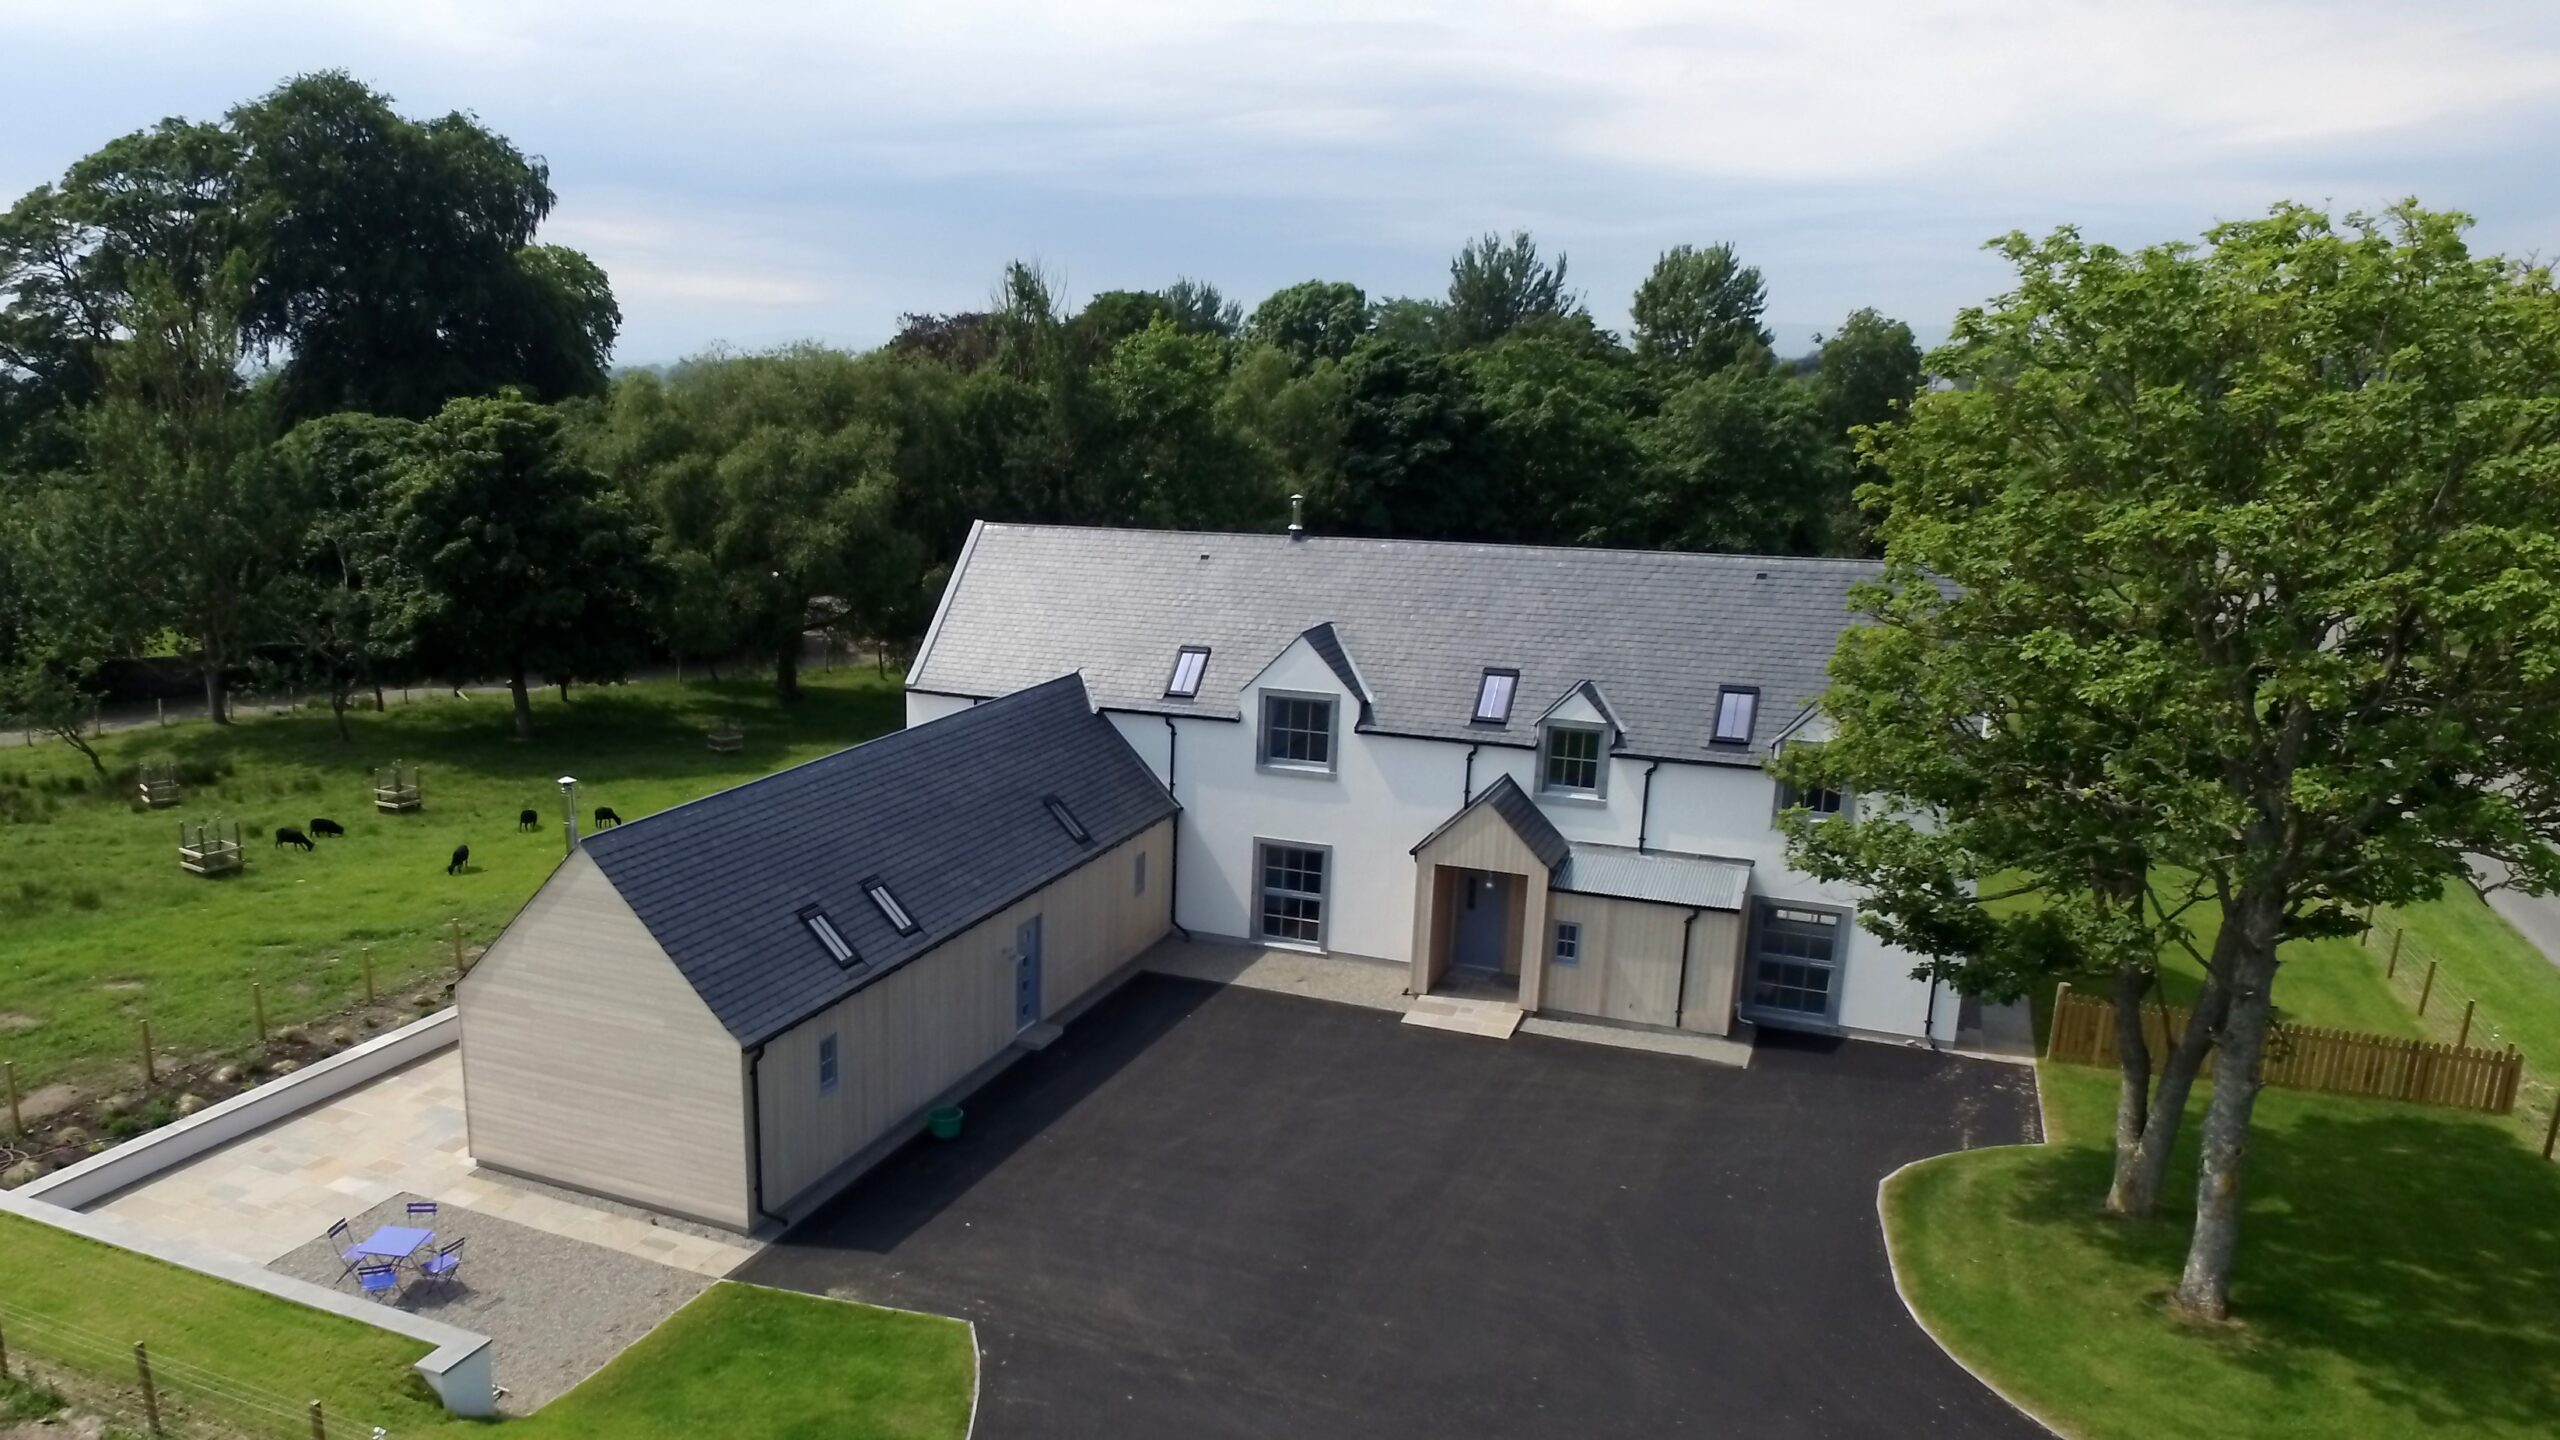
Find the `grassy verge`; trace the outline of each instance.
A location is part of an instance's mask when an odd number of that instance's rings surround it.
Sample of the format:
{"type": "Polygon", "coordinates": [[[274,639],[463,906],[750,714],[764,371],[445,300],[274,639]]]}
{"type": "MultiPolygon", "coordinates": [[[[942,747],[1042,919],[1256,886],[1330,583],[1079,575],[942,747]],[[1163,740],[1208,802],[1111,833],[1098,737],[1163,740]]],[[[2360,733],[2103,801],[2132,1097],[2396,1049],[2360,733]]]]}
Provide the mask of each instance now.
{"type": "Polygon", "coordinates": [[[2560,1401],[2560,1167],[2543,1163],[2496,1120],[2431,1109],[2268,1089],[2260,1098],[2234,1303],[2239,1324],[2210,1332],[2179,1325],[2163,1308],[2185,1250],[2194,1177],[2192,1122],[2161,1219],[2136,1226],[2107,1221],[2096,1210],[2107,1176],[2113,1076],[2104,1070],[2043,1066],[2049,1144],[1946,1155],[1902,1172],[1884,1195],[1887,1237],[1912,1304],[1953,1353],[2066,1434],[2100,1440],[2168,1435],[2382,1437],[2551,1437],[2560,1401]]]}
{"type": "Polygon", "coordinates": [[[28,1090],[53,1080],[129,1084],[139,1020],[152,1020],[158,1048],[185,1057],[241,1049],[253,1040],[249,985],[259,981],[274,1025],[339,1013],[363,998],[359,946],[373,946],[383,988],[438,987],[450,967],[447,921],[459,917],[470,940],[484,943],[526,900],[560,857],[558,775],[579,776],[584,806],[608,805],[630,819],[877,735],[901,721],[898,681],[861,669],[814,673],[801,703],[784,708],[757,684],[646,684],[576,691],[570,702],[541,698],[534,741],[512,742],[504,697],[447,698],[354,717],[354,742],[340,742],[325,712],[247,719],[228,729],[197,724],[108,735],[99,743],[112,770],[161,756],[215,779],[193,787],[183,808],[151,814],[93,781],[85,763],[58,746],[0,750],[0,950],[10,970],[0,997],[0,1051],[28,1090]],[[247,871],[218,881],[187,875],[174,863],[177,821],[219,814],[238,819],[251,840],[247,871]],[[376,815],[369,801],[372,769],[396,758],[424,766],[428,801],[420,815],[376,815]],[[350,832],[309,854],[269,846],[268,831],[332,817],[350,832]],[[721,718],[744,723],[748,743],[733,755],[709,752],[703,731],[721,718]],[[447,858],[462,843],[472,848],[468,874],[446,877],[447,858]],[[530,806],[543,816],[533,833],[518,832],[517,812],[530,806]]]}
{"type": "MultiPolygon", "coordinates": [[[[0,1310],[15,1363],[33,1362],[112,1414],[134,1412],[132,1342],[147,1341],[165,1402],[181,1418],[256,1434],[301,1433],[307,1401],[322,1400],[334,1433],[362,1434],[377,1424],[400,1436],[487,1434],[485,1427],[448,1416],[410,1369],[425,1349],[400,1337],[0,1214],[0,1310]]],[[[967,1431],[976,1362],[966,1326],[954,1321],[727,1283],[711,1289],[596,1375],[534,1416],[498,1427],[531,1440],[654,1440],[713,1435],[735,1440],[956,1440],[967,1431]]]]}
{"type": "Polygon", "coordinates": [[[2427,1016],[2432,1028],[2450,1036],[2466,1000],[2477,1000],[2478,1014],[2471,1034],[2475,1044],[2516,1045],[2527,1057],[2529,1066],[2548,1073],[2560,1067],[2560,970],[2467,886],[2456,882],[2434,901],[2385,913],[2374,945],[2387,952],[2389,925],[2404,926],[2407,932],[2396,989],[2413,1003],[2428,959],[2437,962],[2438,978],[2427,1016]]]}

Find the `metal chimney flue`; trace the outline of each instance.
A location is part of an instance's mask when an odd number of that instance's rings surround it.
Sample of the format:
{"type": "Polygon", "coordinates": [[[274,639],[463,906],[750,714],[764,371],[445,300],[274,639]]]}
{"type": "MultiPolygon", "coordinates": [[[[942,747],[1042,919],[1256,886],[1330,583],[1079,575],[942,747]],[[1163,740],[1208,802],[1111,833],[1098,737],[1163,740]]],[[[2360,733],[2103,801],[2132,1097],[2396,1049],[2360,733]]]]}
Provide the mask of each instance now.
{"type": "Polygon", "coordinates": [[[1287,530],[1291,539],[1295,540],[1304,538],[1303,506],[1304,494],[1293,493],[1290,497],[1291,509],[1291,518],[1287,530]]]}

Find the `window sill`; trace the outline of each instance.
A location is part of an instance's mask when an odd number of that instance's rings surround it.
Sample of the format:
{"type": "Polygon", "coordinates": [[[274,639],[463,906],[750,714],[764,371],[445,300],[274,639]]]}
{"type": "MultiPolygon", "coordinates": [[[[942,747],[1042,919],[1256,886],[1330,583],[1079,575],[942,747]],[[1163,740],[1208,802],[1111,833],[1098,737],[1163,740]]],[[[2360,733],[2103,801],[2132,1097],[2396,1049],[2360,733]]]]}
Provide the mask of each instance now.
{"type": "Polygon", "coordinates": [[[1261,937],[1254,942],[1262,948],[1312,955],[1324,955],[1330,953],[1319,943],[1261,937]]]}
{"type": "Polygon", "coordinates": [[[1606,808],[1608,803],[1606,795],[1602,793],[1570,790],[1542,789],[1536,797],[1541,802],[1593,808],[1606,808]]]}
{"type": "Polygon", "coordinates": [[[1334,766],[1326,765],[1298,764],[1265,760],[1257,763],[1257,770],[1261,773],[1309,778],[1335,779],[1337,774],[1334,766]]]}

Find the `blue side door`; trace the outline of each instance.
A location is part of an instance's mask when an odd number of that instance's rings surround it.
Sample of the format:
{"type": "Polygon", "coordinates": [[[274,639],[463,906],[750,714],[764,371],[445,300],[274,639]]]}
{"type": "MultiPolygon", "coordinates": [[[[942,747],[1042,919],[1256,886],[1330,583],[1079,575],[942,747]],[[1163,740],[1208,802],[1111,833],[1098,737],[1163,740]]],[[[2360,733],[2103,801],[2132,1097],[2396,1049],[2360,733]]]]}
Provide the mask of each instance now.
{"type": "Polygon", "coordinates": [[[1016,950],[1017,1029],[1026,1029],[1040,1022],[1042,1015],[1042,922],[1038,915],[1024,922],[1017,928],[1016,950]]]}

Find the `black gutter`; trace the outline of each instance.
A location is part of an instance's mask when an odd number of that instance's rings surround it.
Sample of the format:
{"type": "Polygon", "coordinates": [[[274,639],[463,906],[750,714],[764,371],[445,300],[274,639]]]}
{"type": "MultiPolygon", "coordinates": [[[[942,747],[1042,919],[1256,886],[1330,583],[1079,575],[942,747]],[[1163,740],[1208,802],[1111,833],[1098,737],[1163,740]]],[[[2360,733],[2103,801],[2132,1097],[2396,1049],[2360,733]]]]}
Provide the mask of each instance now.
{"type": "Polygon", "coordinates": [[[1194,937],[1178,920],[1180,833],[1182,813],[1175,788],[1178,763],[1178,729],[1175,716],[1163,715],[1168,732],[1168,756],[1165,785],[1176,806],[1172,819],[1173,829],[1170,837],[1167,884],[1167,903],[1169,924],[1189,943],[1194,937]]]}
{"type": "Polygon", "coordinates": [[[1703,907],[1691,907],[1683,925],[1683,936],[1678,979],[1674,1005],[1674,1028],[1678,1029],[1685,1010],[1685,996],[1693,926],[1703,907]]]}
{"type": "Polygon", "coordinates": [[[1470,742],[1466,753],[1464,778],[1462,788],[1462,805],[1472,804],[1472,770],[1475,759],[1482,742],[1470,742]]]}
{"type": "Polygon", "coordinates": [[[751,1158],[750,1162],[751,1208],[753,1214],[774,1223],[784,1231],[791,1225],[787,1219],[765,1208],[762,1166],[760,1068],[769,1041],[758,1041],[747,1061],[747,1073],[750,1115],[751,1158]]]}
{"type": "Polygon", "coordinates": [[[1639,829],[1636,847],[1640,854],[1646,850],[1649,825],[1650,794],[1655,772],[1664,761],[1655,758],[1649,764],[1644,774],[1640,806],[1639,829]]]}

